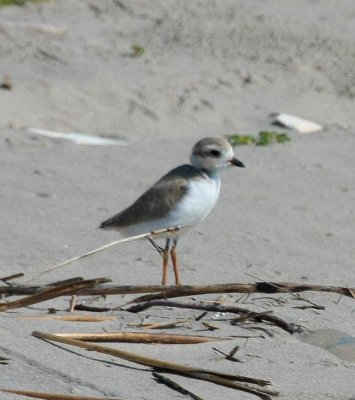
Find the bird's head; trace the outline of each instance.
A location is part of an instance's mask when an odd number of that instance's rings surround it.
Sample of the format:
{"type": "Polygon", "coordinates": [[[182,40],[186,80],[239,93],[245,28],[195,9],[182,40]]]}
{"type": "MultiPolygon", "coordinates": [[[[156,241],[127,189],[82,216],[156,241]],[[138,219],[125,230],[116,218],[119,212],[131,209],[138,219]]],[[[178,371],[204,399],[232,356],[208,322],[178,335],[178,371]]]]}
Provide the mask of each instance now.
{"type": "Polygon", "coordinates": [[[222,138],[204,138],[197,142],[193,148],[190,158],[190,161],[193,166],[199,169],[209,172],[214,172],[231,166],[244,167],[244,164],[235,157],[232,147],[226,139],[222,138]]]}

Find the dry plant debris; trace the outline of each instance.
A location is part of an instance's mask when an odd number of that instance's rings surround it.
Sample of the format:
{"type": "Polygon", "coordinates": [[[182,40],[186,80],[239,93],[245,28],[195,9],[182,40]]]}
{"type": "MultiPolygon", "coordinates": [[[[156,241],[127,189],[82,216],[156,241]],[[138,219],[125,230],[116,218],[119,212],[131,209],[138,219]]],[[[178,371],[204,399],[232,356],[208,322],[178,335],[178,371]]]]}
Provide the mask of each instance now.
{"type": "Polygon", "coordinates": [[[99,352],[123,359],[132,362],[151,367],[160,371],[166,371],[192,378],[211,382],[220,385],[253,394],[264,400],[269,400],[273,396],[277,396],[278,392],[264,387],[271,385],[270,381],[238,375],[227,374],[220,372],[201,368],[197,368],[149,357],[115,348],[90,343],[73,339],[66,338],[56,335],[48,333],[35,331],[32,335],[42,340],[58,342],[65,344],[99,352]]]}
{"type": "MultiPolygon", "coordinates": [[[[8,303],[0,303],[0,311],[6,311],[39,303],[63,296],[100,295],[147,293],[120,307],[96,307],[81,305],[76,305],[75,309],[96,312],[120,311],[138,313],[154,307],[165,307],[198,310],[202,312],[199,316],[186,319],[146,324],[140,324],[138,328],[155,329],[165,329],[172,328],[187,322],[198,322],[211,312],[218,313],[233,314],[226,319],[232,324],[242,324],[247,329],[260,330],[273,337],[266,327],[271,324],[277,326],[291,334],[302,331],[302,327],[288,322],[274,315],[272,310],[259,312],[227,304],[223,301],[200,301],[191,297],[194,296],[217,293],[276,293],[289,294],[308,303],[314,308],[324,309],[294,293],[306,291],[314,291],[336,293],[353,298],[355,290],[351,288],[331,286],[288,283],[260,282],[245,284],[237,283],[227,284],[171,286],[152,285],[130,286],[120,286],[109,284],[110,280],[106,278],[100,278],[88,280],[78,277],[55,282],[45,285],[14,284],[9,282],[22,276],[22,273],[0,278],[4,284],[0,289],[0,294],[8,296],[25,294],[25,297],[8,303]],[[194,300],[174,301],[168,299],[189,296],[194,300]],[[259,323],[269,324],[264,327],[259,323]],[[255,326],[250,326],[251,321],[255,326]]],[[[156,373],[161,372],[177,374],[195,379],[204,380],[220,385],[247,392],[266,400],[278,395],[277,391],[264,387],[270,385],[270,381],[235,375],[225,374],[221,372],[197,368],[148,357],[118,349],[100,345],[91,342],[126,342],[180,344],[192,344],[230,339],[232,338],[195,335],[175,335],[163,333],[135,332],[65,333],[53,334],[33,331],[33,336],[45,340],[52,341],[96,351],[133,362],[151,367],[155,373],[154,377],[170,387],[195,399],[201,399],[168,378],[156,373]]],[[[24,319],[78,321],[102,321],[116,319],[116,316],[94,316],[77,314],[73,315],[42,315],[19,317],[24,319]]],[[[22,391],[26,395],[46,399],[61,399],[66,398],[75,400],[96,399],[87,397],[70,396],[22,391]]],[[[235,362],[240,360],[234,356],[239,346],[235,346],[228,354],[216,348],[213,348],[227,359],[235,362]]],[[[213,328],[209,322],[201,321],[202,325],[206,323],[208,328],[213,328]]]]}
{"type": "Polygon", "coordinates": [[[66,295],[70,295],[74,294],[79,290],[85,288],[92,287],[98,284],[102,283],[107,282],[107,278],[97,278],[99,279],[83,280],[78,282],[72,283],[67,283],[51,288],[46,288],[38,293],[19,300],[7,303],[0,303],[0,311],[4,311],[12,309],[24,307],[35,304],[55,298],[66,295]]]}
{"type": "Polygon", "coordinates": [[[1,392],[17,394],[23,396],[47,400],[122,400],[116,397],[98,397],[82,396],[62,394],[58,394],[43,392],[38,392],[26,390],[20,390],[0,388],[1,392]]]}
{"type": "Polygon", "coordinates": [[[183,335],[159,333],[131,332],[113,332],[105,333],[99,332],[101,333],[55,333],[56,336],[67,338],[89,342],[127,342],[150,343],[173,344],[195,344],[216,341],[230,340],[233,338],[225,337],[214,337],[194,335],[183,335]]]}
{"type": "Polygon", "coordinates": [[[194,400],[204,400],[204,399],[197,395],[191,392],[184,388],[180,385],[172,380],[158,373],[154,372],[153,371],[153,376],[157,381],[162,383],[176,391],[182,394],[187,395],[193,399],[194,400]]]}
{"type": "Polygon", "coordinates": [[[271,323],[292,334],[303,330],[300,326],[287,322],[276,316],[270,314],[270,312],[255,312],[244,308],[214,304],[185,303],[165,300],[154,300],[132,306],[125,311],[127,311],[136,313],[147,309],[153,307],[161,306],[168,307],[182,308],[198,310],[203,310],[211,312],[215,312],[239,314],[243,317],[244,321],[249,320],[253,320],[258,322],[263,321],[271,322],[271,323]]]}
{"type": "MultiPolygon", "coordinates": [[[[93,285],[87,284],[82,288],[73,286],[69,294],[86,295],[102,295],[100,296],[150,293],[149,295],[140,297],[134,300],[134,302],[139,302],[157,299],[161,299],[218,293],[294,293],[308,291],[336,293],[349,297],[354,298],[355,288],[333,286],[276,282],[234,283],[222,284],[200,285],[165,286],[159,285],[134,285],[122,286],[105,284],[110,279],[102,278],[97,278],[93,285]]],[[[69,287],[72,279],[59,283],[44,285],[35,285],[21,284],[0,286],[0,293],[5,295],[38,294],[55,286],[61,285],[67,283],[69,287]]],[[[82,278],[73,278],[75,283],[82,278]]]]}
{"type": "Polygon", "coordinates": [[[100,322],[116,320],[117,318],[114,316],[104,316],[82,315],[76,315],[70,314],[72,315],[35,315],[18,317],[18,319],[27,320],[53,320],[73,322],[100,322]]]}
{"type": "Polygon", "coordinates": [[[182,319],[184,320],[179,320],[166,322],[154,323],[145,323],[137,325],[131,325],[129,326],[134,326],[142,328],[151,329],[169,329],[176,328],[192,320],[190,319],[182,319]]]}

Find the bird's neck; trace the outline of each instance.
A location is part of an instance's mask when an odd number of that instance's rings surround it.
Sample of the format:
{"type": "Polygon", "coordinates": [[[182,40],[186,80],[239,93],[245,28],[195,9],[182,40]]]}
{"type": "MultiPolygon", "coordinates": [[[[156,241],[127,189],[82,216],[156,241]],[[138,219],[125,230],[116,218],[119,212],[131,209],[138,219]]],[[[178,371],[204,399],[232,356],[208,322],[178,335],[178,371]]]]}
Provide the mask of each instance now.
{"type": "Polygon", "coordinates": [[[217,180],[219,179],[219,175],[217,171],[215,170],[212,171],[207,169],[201,168],[200,167],[199,172],[200,172],[202,176],[212,179],[217,180]]]}

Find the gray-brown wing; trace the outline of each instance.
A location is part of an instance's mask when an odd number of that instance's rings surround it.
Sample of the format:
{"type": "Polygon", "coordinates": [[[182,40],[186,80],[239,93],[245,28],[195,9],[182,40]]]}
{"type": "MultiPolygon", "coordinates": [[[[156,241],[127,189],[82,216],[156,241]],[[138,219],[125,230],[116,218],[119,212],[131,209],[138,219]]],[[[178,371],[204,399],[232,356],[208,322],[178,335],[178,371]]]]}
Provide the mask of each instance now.
{"type": "Polygon", "coordinates": [[[188,180],[193,177],[197,177],[202,178],[201,173],[196,169],[190,165],[183,165],[172,170],[164,176],[155,184],[144,193],[129,207],[100,224],[100,228],[111,227],[123,227],[144,222],[148,220],[155,220],[166,216],[169,212],[175,208],[177,204],[186,193],[188,189],[188,180]]]}

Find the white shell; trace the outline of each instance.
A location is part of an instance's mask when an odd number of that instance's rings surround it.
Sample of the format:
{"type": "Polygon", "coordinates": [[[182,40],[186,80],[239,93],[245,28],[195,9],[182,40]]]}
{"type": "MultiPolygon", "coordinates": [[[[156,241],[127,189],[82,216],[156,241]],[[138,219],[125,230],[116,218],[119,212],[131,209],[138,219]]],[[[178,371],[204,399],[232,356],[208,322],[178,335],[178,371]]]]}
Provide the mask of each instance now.
{"type": "Polygon", "coordinates": [[[273,123],[295,130],[301,133],[310,133],[322,130],[322,126],[314,122],[307,120],[294,116],[287,114],[272,114],[273,117],[275,117],[273,123]]]}
{"type": "Polygon", "coordinates": [[[82,145],[125,145],[128,143],[121,139],[106,138],[98,136],[89,135],[73,132],[65,133],[35,128],[27,128],[28,132],[52,138],[59,139],[63,139],[72,141],[77,144],[82,145]]]}

